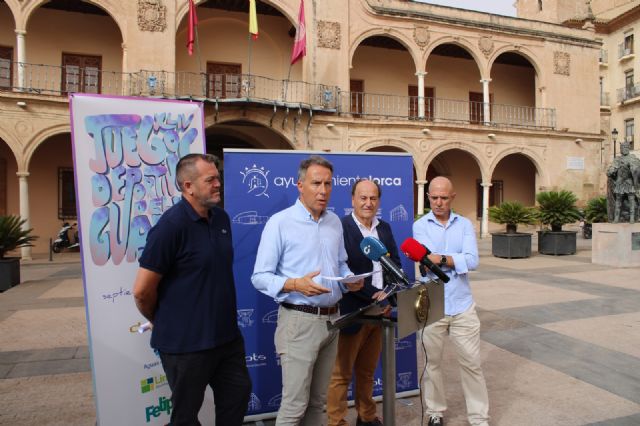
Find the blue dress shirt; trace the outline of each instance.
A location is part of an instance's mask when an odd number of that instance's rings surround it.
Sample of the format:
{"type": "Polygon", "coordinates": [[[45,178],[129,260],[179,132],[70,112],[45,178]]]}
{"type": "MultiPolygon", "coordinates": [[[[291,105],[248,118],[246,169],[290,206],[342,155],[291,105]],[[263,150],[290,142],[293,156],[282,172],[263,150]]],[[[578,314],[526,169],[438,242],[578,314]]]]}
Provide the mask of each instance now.
{"type": "Polygon", "coordinates": [[[442,225],[435,217],[432,211],[413,224],[413,237],[434,253],[453,257],[454,268],[443,267],[443,271],[450,277],[450,281],[444,286],[445,292],[445,315],[452,316],[466,311],[474,303],[468,279],[468,272],[476,269],[479,263],[478,251],[474,228],[469,220],[452,212],[446,225],[442,225]]]}
{"type": "Polygon", "coordinates": [[[326,307],[334,306],[341,298],[346,288],[336,281],[321,279],[320,276],[347,276],[352,274],[346,263],[347,255],[344,247],[342,226],[339,218],[332,212],[324,211],[316,222],[298,198],[294,205],[275,214],[267,222],[262,234],[251,280],[257,290],[275,299],[277,303],[285,302],[293,304],[326,307]],[[321,271],[313,280],[331,290],[331,292],[316,296],[308,297],[298,292],[282,292],[285,282],[289,278],[298,278],[315,271],[321,271]]]}

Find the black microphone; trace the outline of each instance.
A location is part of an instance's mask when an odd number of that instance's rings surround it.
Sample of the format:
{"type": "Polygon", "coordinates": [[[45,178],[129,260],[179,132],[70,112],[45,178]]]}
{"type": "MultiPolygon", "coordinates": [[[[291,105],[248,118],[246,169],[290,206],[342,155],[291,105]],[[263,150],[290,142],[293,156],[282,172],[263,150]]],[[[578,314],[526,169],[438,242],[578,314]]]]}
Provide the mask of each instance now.
{"type": "Polygon", "coordinates": [[[450,278],[444,273],[440,267],[429,260],[428,255],[431,253],[428,248],[421,244],[416,240],[412,238],[407,238],[401,245],[400,247],[402,251],[408,258],[425,266],[441,280],[445,283],[449,282],[450,278]]]}
{"type": "Polygon", "coordinates": [[[380,262],[383,268],[391,274],[395,279],[409,287],[411,286],[408,278],[402,269],[400,268],[387,256],[388,250],[381,241],[373,237],[367,237],[362,240],[360,246],[361,250],[369,260],[380,262]]]}

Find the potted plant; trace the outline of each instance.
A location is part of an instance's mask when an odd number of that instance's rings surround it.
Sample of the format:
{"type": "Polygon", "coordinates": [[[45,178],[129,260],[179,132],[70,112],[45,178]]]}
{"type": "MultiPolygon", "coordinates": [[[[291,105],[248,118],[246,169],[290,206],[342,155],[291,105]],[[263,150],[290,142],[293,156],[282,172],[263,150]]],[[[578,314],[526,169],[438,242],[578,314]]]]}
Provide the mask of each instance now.
{"type": "Polygon", "coordinates": [[[585,220],[583,226],[583,235],[585,239],[590,239],[592,235],[592,223],[603,223],[608,221],[608,213],[607,198],[604,196],[599,196],[588,201],[587,205],[584,211],[585,220]]]}
{"type": "Polygon", "coordinates": [[[15,257],[6,257],[6,254],[18,248],[33,245],[32,242],[38,237],[31,234],[34,229],[23,229],[23,226],[26,221],[17,216],[0,216],[0,292],[7,290],[20,282],[20,267],[19,258],[15,257]]]}
{"type": "Polygon", "coordinates": [[[492,254],[497,257],[506,258],[523,258],[530,257],[531,253],[531,233],[525,233],[517,232],[517,228],[518,224],[523,224],[530,225],[536,223],[537,217],[535,208],[530,207],[526,207],[521,203],[516,201],[512,202],[507,201],[498,206],[493,206],[489,208],[489,217],[492,222],[506,225],[506,232],[500,232],[492,233],[492,254]]]}
{"type": "Polygon", "coordinates": [[[576,250],[576,231],[563,231],[561,226],[580,220],[580,212],[576,206],[577,197],[571,191],[565,190],[560,191],[547,191],[538,193],[536,197],[538,204],[538,216],[541,223],[550,226],[552,230],[546,230],[538,231],[538,251],[542,254],[560,255],[575,254],[576,250]]]}

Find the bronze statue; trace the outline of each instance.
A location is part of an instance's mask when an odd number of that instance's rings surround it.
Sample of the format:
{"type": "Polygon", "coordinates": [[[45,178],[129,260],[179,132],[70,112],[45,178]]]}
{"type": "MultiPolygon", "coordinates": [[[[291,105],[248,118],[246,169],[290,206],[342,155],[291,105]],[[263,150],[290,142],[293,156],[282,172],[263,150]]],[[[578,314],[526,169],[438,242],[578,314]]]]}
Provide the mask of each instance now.
{"type": "Polygon", "coordinates": [[[613,194],[614,208],[613,219],[613,223],[618,223],[622,220],[633,224],[639,215],[638,212],[640,205],[640,159],[631,154],[629,144],[623,141],[620,145],[621,155],[615,158],[607,171],[609,190],[608,192],[613,194]]]}

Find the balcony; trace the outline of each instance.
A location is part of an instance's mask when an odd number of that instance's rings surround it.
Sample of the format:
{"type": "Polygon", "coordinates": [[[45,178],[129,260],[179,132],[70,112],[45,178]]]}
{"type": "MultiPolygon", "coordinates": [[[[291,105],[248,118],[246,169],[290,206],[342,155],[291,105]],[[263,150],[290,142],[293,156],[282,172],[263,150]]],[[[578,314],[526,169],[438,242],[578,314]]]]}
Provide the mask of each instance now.
{"type": "Polygon", "coordinates": [[[129,73],[106,71],[97,69],[16,63],[12,63],[5,75],[0,75],[0,93],[19,93],[58,97],[74,92],[126,96],[141,96],[174,99],[189,99],[218,104],[252,103],[280,107],[309,109],[358,118],[380,118],[400,120],[423,120],[432,122],[474,124],[510,127],[524,127],[556,129],[556,109],[509,105],[437,98],[424,98],[424,115],[419,116],[420,105],[418,97],[341,91],[339,87],[295,81],[279,80],[261,76],[245,74],[215,74],[142,70],[138,72],[129,73]]]}
{"type": "Polygon", "coordinates": [[[634,100],[640,96],[640,84],[636,83],[636,84],[622,88],[617,90],[617,99],[619,103],[622,103],[634,100]]]}
{"type": "Polygon", "coordinates": [[[484,124],[494,126],[547,128],[552,129],[556,127],[555,109],[501,104],[492,103],[487,106],[490,119],[484,120],[485,104],[481,102],[436,98],[425,98],[424,103],[425,114],[422,118],[418,116],[419,106],[417,96],[402,96],[379,94],[347,92],[341,92],[339,111],[343,113],[350,113],[357,118],[361,116],[421,120],[433,122],[472,124],[484,124]]]}
{"type": "Polygon", "coordinates": [[[604,107],[608,108],[609,106],[610,108],[610,96],[609,92],[601,92],[600,95],[600,104],[601,108],[604,107]]]}
{"type": "Polygon", "coordinates": [[[618,45],[618,60],[621,61],[627,60],[632,58],[635,56],[633,46],[634,45],[626,43],[622,43],[618,45]]]}
{"type": "Polygon", "coordinates": [[[599,58],[599,65],[604,67],[608,66],[608,54],[607,50],[603,49],[600,49],[599,58]]]}

